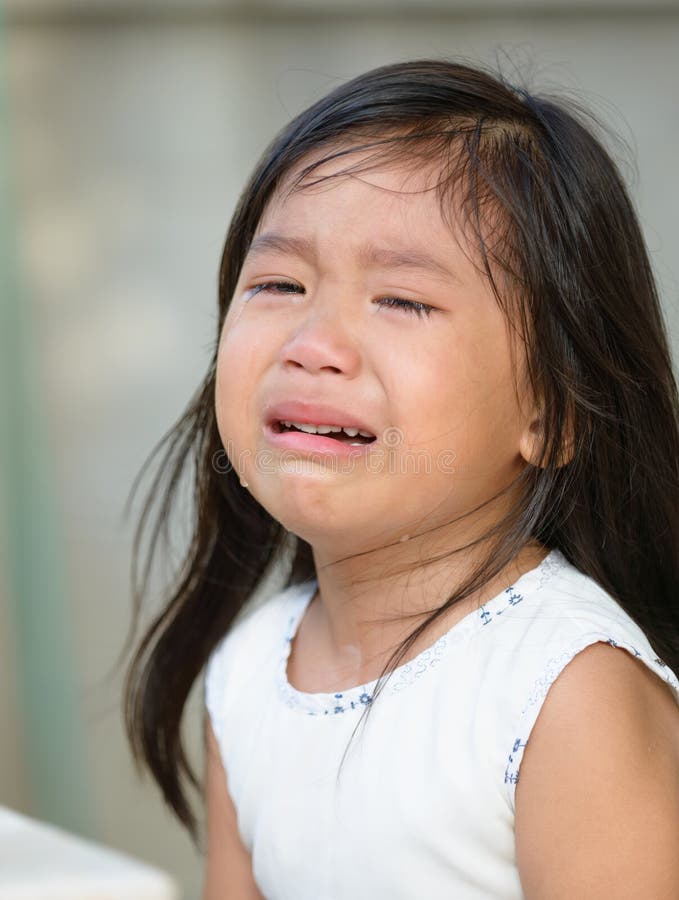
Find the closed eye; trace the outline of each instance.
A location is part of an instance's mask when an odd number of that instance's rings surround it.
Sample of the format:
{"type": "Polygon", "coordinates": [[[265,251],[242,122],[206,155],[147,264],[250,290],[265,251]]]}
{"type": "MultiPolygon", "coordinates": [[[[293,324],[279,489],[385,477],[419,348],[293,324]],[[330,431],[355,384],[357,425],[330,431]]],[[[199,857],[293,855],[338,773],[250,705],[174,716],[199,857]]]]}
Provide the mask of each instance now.
{"type": "MultiPolygon", "coordinates": [[[[420,317],[424,315],[428,316],[436,308],[418,301],[412,301],[396,297],[383,297],[377,299],[378,305],[383,306],[403,309],[408,312],[413,312],[420,317]]],[[[304,289],[294,283],[288,282],[266,282],[255,286],[249,292],[250,298],[261,292],[274,293],[303,293],[304,289]]]]}
{"type": "Polygon", "coordinates": [[[379,298],[378,303],[381,305],[399,308],[414,312],[419,316],[425,315],[429,316],[434,309],[432,306],[416,301],[412,301],[394,297],[379,298]]]}

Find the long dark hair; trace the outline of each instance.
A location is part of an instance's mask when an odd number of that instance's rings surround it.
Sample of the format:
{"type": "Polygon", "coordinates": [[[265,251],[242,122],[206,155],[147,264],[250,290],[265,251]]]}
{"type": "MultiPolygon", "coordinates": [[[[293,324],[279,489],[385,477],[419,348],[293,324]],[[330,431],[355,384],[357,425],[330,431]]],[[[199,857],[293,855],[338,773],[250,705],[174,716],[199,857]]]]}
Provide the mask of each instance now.
{"type": "Polygon", "coordinates": [[[132,632],[136,631],[156,547],[166,528],[190,459],[195,518],[186,555],[161,613],[153,620],[136,647],[125,679],[124,720],[136,762],[148,767],[172,810],[197,841],[196,819],[185,793],[186,782],[201,787],[187,759],[180,727],[186,701],[209,656],[255,590],[284,560],[288,567],[286,587],[316,576],[310,544],[290,533],[255,500],[226,461],[214,410],[215,371],[219,333],[246,253],[266,206],[285,176],[313,150],[315,162],[302,170],[301,179],[326,159],[373,147],[375,159],[441,159],[439,199],[443,216],[451,215],[451,188],[455,186],[485,274],[508,318],[510,303],[521,321],[529,381],[542,413],[542,454],[535,464],[527,464],[513,484],[518,500],[492,531],[492,547],[476,572],[400,644],[382,671],[373,700],[412,643],[441,613],[500,573],[529,541],[560,550],[571,563],[613,595],[645,632],[656,651],[673,670],[679,673],[679,403],[668,339],[650,263],[632,203],[594,117],[574,101],[535,95],[482,68],[436,58],[381,66],[341,85],[297,116],[267,147],[239,200],[228,231],[219,274],[218,329],[207,375],[184,413],[150,455],[131,489],[133,494],[148,463],[164,449],[138,521],[132,561],[133,603],[132,632]],[[143,572],[139,575],[139,551],[155,502],[159,502],[143,572]]]}

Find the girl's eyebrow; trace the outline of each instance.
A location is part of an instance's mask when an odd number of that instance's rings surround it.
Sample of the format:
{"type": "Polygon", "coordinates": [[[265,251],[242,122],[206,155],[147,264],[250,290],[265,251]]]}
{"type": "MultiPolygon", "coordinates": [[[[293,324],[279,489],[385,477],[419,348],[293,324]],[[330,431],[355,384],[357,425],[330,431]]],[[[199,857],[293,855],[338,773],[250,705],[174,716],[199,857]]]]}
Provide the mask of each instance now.
{"type": "MultiPolygon", "coordinates": [[[[379,247],[373,244],[364,244],[358,250],[358,256],[363,265],[386,268],[406,268],[417,269],[433,273],[462,285],[460,278],[442,263],[424,250],[418,249],[397,250],[389,247],[379,247]]],[[[304,237],[299,237],[273,232],[266,232],[254,238],[245,257],[250,258],[266,251],[271,251],[296,255],[312,263],[317,263],[319,255],[317,247],[314,241],[304,237]]]]}

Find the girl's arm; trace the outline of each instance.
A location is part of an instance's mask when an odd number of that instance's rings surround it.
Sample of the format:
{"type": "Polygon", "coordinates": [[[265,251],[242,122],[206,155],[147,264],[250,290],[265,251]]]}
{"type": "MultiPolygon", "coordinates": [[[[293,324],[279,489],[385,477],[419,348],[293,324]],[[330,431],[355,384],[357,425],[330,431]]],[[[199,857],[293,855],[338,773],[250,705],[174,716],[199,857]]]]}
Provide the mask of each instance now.
{"type": "Polygon", "coordinates": [[[218,746],[209,718],[206,713],[205,720],[205,791],[207,838],[206,866],[202,900],[265,900],[257,888],[253,875],[251,856],[241,841],[237,826],[236,813],[228,789],[227,781],[218,746]]]}
{"type": "Polygon", "coordinates": [[[598,641],[578,653],[551,686],[525,749],[515,796],[515,840],[520,879],[527,900],[611,900],[638,900],[677,900],[679,896],[679,706],[669,686],[625,650],[598,641]]]}

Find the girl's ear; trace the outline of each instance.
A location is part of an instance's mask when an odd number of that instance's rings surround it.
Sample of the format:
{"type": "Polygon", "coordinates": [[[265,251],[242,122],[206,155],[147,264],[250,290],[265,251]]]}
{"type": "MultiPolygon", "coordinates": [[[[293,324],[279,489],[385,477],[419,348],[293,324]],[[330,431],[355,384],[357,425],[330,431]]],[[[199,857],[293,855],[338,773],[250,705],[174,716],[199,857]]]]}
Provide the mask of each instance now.
{"type": "MultiPolygon", "coordinates": [[[[530,464],[536,466],[538,465],[544,439],[543,422],[541,414],[538,410],[520,437],[519,450],[523,458],[530,464]]],[[[557,468],[567,464],[572,460],[574,452],[574,441],[572,421],[570,416],[557,460],[557,468]]]]}

